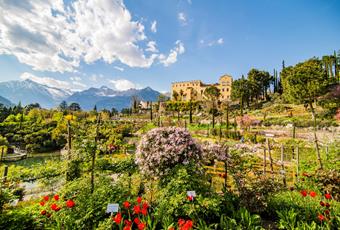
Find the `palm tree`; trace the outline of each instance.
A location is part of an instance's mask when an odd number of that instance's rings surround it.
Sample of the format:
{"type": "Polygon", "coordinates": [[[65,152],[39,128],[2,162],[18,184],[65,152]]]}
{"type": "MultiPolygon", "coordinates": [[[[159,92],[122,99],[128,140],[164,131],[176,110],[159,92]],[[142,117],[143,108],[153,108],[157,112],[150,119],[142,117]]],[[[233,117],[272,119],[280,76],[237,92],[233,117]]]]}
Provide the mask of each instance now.
{"type": "Polygon", "coordinates": [[[178,101],[179,97],[179,95],[177,91],[173,91],[172,96],[173,100],[178,101]]]}
{"type": "Polygon", "coordinates": [[[195,102],[197,99],[198,93],[194,88],[190,87],[190,93],[189,108],[189,122],[191,125],[192,121],[192,112],[195,102]]]}

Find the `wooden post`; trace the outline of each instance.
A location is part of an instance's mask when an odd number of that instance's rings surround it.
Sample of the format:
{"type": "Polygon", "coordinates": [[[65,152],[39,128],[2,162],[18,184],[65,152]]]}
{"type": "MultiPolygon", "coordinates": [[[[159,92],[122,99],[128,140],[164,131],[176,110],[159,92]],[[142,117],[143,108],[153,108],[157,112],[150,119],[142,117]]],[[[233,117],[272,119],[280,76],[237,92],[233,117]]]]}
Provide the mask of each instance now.
{"type": "Polygon", "coordinates": [[[298,145],[296,151],[297,157],[296,155],[297,160],[296,169],[296,179],[298,183],[299,181],[299,147],[298,145]]]}
{"type": "Polygon", "coordinates": [[[270,166],[272,178],[274,176],[273,161],[271,154],[271,152],[269,138],[266,139],[267,143],[268,153],[270,162],[270,166]]]}
{"type": "Polygon", "coordinates": [[[8,165],[5,165],[3,177],[3,183],[5,183],[7,179],[8,171],[8,165]]]}
{"type": "Polygon", "coordinates": [[[266,148],[262,149],[264,150],[263,163],[263,175],[266,175],[266,148]]]}
{"type": "Polygon", "coordinates": [[[282,173],[284,187],[286,187],[286,179],[284,164],[284,146],[282,143],[281,148],[281,175],[282,173]]]}
{"type": "Polygon", "coordinates": [[[219,134],[219,141],[221,141],[222,133],[222,116],[220,117],[220,121],[219,134]]]}

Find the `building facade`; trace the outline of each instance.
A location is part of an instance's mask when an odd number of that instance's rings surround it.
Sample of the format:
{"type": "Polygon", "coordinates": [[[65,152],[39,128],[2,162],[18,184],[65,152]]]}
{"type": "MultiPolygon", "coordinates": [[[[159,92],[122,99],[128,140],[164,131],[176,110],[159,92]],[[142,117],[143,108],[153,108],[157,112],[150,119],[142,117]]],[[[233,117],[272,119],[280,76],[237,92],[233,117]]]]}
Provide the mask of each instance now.
{"type": "Polygon", "coordinates": [[[212,84],[204,84],[202,81],[198,80],[189,81],[181,82],[176,82],[172,83],[171,94],[171,100],[186,101],[200,101],[205,99],[204,92],[207,87],[212,86],[216,86],[219,90],[220,88],[220,101],[226,101],[231,99],[231,93],[232,77],[229,75],[225,75],[221,76],[218,83],[212,84]]]}

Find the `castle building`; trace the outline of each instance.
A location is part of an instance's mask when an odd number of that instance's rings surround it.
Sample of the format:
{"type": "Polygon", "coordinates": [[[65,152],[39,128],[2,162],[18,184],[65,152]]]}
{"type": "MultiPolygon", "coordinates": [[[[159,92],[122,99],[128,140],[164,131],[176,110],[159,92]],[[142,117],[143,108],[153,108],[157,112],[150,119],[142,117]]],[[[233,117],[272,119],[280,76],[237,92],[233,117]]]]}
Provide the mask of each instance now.
{"type": "Polygon", "coordinates": [[[220,96],[219,100],[224,101],[231,100],[231,93],[232,77],[229,75],[224,75],[222,76],[221,76],[218,83],[212,84],[204,84],[202,81],[198,80],[180,82],[176,82],[172,83],[171,96],[171,100],[186,101],[200,101],[205,99],[204,93],[205,89],[209,87],[210,86],[216,86],[219,90],[220,88],[220,96]]]}

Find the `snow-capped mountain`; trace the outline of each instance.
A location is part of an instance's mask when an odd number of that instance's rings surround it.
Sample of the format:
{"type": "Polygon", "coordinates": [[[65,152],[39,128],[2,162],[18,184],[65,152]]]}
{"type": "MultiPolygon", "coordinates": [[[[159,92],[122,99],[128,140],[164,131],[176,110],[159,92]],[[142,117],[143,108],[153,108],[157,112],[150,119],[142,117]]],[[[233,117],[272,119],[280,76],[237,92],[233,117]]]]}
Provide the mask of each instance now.
{"type": "Polygon", "coordinates": [[[0,82],[0,95],[7,98],[11,101],[16,104],[20,102],[25,105],[32,103],[39,103],[42,107],[47,108],[51,108],[57,106],[61,101],[65,99],[71,95],[71,93],[65,90],[57,88],[51,87],[37,83],[28,79],[23,81],[16,81],[0,82]]]}
{"type": "Polygon", "coordinates": [[[77,92],[70,96],[66,101],[69,103],[75,102],[80,104],[81,108],[87,110],[91,110],[95,106],[99,109],[107,109],[111,110],[113,107],[120,111],[123,108],[130,107],[131,105],[132,96],[136,96],[139,100],[146,101],[156,101],[160,93],[154,90],[149,87],[142,89],[132,89],[121,91],[111,89],[105,86],[98,88],[90,88],[81,92],[77,92]]]}
{"type": "Polygon", "coordinates": [[[73,93],[70,91],[40,84],[28,79],[23,81],[16,81],[0,82],[0,96],[10,100],[13,103],[18,104],[20,101],[23,106],[33,103],[39,103],[42,108],[51,108],[56,107],[64,100],[69,103],[75,102],[80,104],[81,108],[85,110],[90,110],[97,106],[97,109],[110,109],[115,108],[119,110],[123,108],[130,107],[131,105],[132,96],[136,96],[139,100],[146,101],[156,101],[160,93],[148,87],[141,89],[131,89],[123,91],[115,90],[105,86],[98,88],[91,88],[81,91],[73,93]]]}

